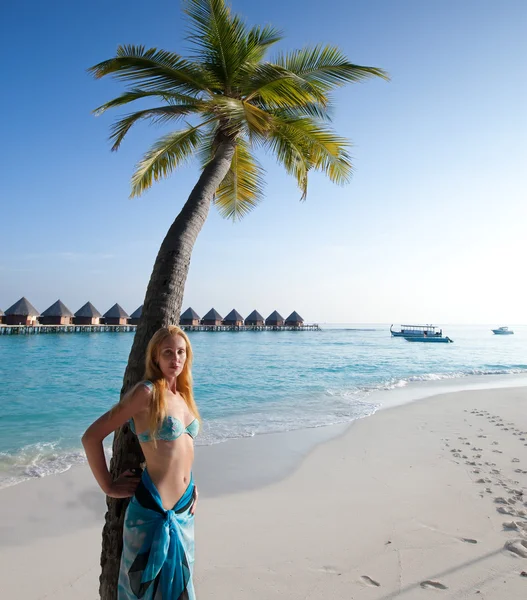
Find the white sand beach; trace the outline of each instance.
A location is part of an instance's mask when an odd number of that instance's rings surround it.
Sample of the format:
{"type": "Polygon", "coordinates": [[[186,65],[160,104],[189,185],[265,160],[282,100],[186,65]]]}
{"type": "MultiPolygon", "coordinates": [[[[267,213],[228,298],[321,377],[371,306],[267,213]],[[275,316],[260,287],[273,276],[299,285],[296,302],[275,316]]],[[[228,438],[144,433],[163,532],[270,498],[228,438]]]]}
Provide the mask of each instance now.
{"type": "MultiPolygon", "coordinates": [[[[487,600],[524,599],[527,595],[527,387],[465,391],[440,395],[386,410],[332,432],[341,434],[310,449],[300,434],[293,433],[262,436],[198,449],[195,473],[201,494],[196,516],[196,587],[198,598],[239,599],[372,599],[479,598],[487,600]],[[280,464],[280,449],[287,447],[288,462],[280,464]],[[220,464],[224,465],[225,481],[221,477],[220,464]],[[247,486],[235,485],[243,478],[247,486]]],[[[12,600],[97,600],[101,531],[105,502],[85,465],[61,474],[0,490],[0,562],[2,597],[12,600]]]]}

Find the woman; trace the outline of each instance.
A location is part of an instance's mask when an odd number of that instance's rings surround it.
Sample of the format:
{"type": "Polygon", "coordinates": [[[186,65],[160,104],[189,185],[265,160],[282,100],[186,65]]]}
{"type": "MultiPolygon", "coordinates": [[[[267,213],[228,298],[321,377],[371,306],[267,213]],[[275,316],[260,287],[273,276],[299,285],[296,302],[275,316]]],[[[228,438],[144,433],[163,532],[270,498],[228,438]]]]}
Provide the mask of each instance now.
{"type": "Polygon", "coordinates": [[[118,600],[134,600],[139,597],[148,600],[193,600],[195,596],[192,579],[194,556],[194,514],[197,498],[197,491],[192,478],[193,441],[199,430],[200,416],[193,397],[191,368],[192,364],[192,351],[189,339],[181,329],[174,325],[157,331],[148,344],[145,365],[145,379],[126,393],[117,405],[94,422],[86,431],[82,439],[90,467],[102,490],[109,496],[116,498],[133,497],[126,510],[123,534],[123,546],[118,587],[118,600]],[[128,422],[138,438],[147,463],[140,479],[133,471],[127,471],[113,481],[107,467],[102,443],[104,438],[128,422]]]}

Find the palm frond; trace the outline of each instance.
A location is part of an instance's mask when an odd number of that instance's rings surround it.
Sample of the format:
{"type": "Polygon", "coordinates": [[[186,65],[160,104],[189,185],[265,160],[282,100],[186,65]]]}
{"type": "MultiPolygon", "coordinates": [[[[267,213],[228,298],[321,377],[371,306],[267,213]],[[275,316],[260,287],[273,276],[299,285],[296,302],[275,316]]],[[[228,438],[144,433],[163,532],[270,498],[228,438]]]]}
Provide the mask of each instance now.
{"type": "Polygon", "coordinates": [[[246,80],[245,87],[242,91],[248,101],[258,100],[272,107],[292,107],[300,105],[318,103],[323,106],[327,106],[328,100],[327,95],[316,87],[309,84],[302,78],[280,65],[268,63],[260,63],[246,80]]]}
{"type": "Polygon", "coordinates": [[[194,104],[189,105],[165,106],[142,110],[126,115],[118,120],[112,125],[110,139],[113,143],[111,150],[117,152],[125,136],[134,124],[143,119],[149,119],[153,123],[163,123],[180,119],[184,116],[198,111],[198,107],[194,104]]]}
{"type": "Polygon", "coordinates": [[[190,34],[189,39],[198,49],[198,59],[206,65],[207,69],[221,81],[228,92],[232,84],[234,74],[240,65],[240,59],[247,35],[247,28],[238,16],[232,15],[229,8],[223,0],[185,0],[185,12],[190,18],[190,34]]]}
{"type": "Polygon", "coordinates": [[[97,64],[87,70],[97,78],[101,78],[107,75],[111,75],[120,80],[131,82],[139,82],[144,89],[150,91],[157,90],[177,92],[197,97],[205,92],[211,94],[210,87],[216,84],[208,72],[197,64],[187,60],[174,53],[154,48],[146,50],[144,46],[130,46],[119,46],[115,57],[97,64]]]}
{"type": "Polygon", "coordinates": [[[376,76],[388,80],[389,78],[386,72],[381,69],[353,64],[347,58],[338,48],[331,46],[324,46],[318,45],[314,47],[298,50],[285,54],[280,54],[275,62],[279,66],[296,75],[304,81],[307,89],[314,90],[324,93],[336,87],[349,83],[358,82],[376,76]]]}
{"type": "Polygon", "coordinates": [[[251,154],[247,141],[243,138],[239,138],[236,147],[233,159],[229,171],[217,190],[214,202],[221,216],[237,221],[242,218],[257,206],[262,199],[264,186],[263,169],[256,159],[251,154]]]}
{"type": "Polygon", "coordinates": [[[267,137],[259,140],[276,158],[279,163],[285,168],[286,172],[295,178],[298,186],[302,193],[300,200],[304,200],[307,196],[308,177],[308,173],[311,167],[306,146],[301,137],[297,135],[295,131],[289,128],[283,127],[275,127],[267,137]]]}
{"type": "Polygon", "coordinates": [[[174,132],[160,138],[145,155],[137,166],[132,178],[132,186],[131,197],[139,196],[152,185],[152,183],[166,177],[179,166],[192,156],[201,142],[203,135],[200,128],[208,123],[204,122],[196,126],[190,126],[186,129],[174,132]]]}
{"type": "Polygon", "coordinates": [[[278,131],[297,141],[297,144],[303,148],[310,168],[323,172],[332,182],[341,185],[349,182],[353,170],[351,162],[351,157],[348,150],[351,144],[348,140],[339,136],[331,129],[309,118],[275,118],[275,126],[278,131]]]}
{"type": "Polygon", "coordinates": [[[161,90],[145,90],[138,88],[134,88],[94,109],[93,113],[99,116],[109,109],[126,105],[137,100],[152,98],[156,98],[161,99],[168,104],[174,105],[198,103],[200,101],[193,96],[185,94],[161,90]]]}
{"type": "Polygon", "coordinates": [[[263,60],[266,51],[274,44],[283,39],[282,31],[269,25],[263,26],[265,27],[256,26],[250,29],[247,35],[246,54],[245,61],[251,63],[257,63],[263,60]]]}

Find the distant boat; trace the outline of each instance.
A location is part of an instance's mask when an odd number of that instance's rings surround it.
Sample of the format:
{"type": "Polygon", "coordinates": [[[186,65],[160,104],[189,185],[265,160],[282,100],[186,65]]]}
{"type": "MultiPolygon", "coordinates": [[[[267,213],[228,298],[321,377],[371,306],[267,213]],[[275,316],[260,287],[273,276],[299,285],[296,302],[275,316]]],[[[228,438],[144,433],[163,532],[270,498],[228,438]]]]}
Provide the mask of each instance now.
{"type": "Polygon", "coordinates": [[[493,333],[497,335],[510,335],[514,334],[514,331],[510,330],[507,326],[503,326],[496,329],[492,329],[493,333]]]}
{"type": "Polygon", "coordinates": [[[435,326],[431,325],[401,325],[400,331],[394,331],[393,324],[390,327],[391,336],[396,337],[406,337],[404,338],[413,337],[442,337],[442,330],[435,326]]]}
{"type": "Polygon", "coordinates": [[[413,336],[405,337],[406,340],[410,342],[414,342],[437,343],[453,343],[453,340],[448,337],[449,336],[444,337],[435,335],[433,336],[424,335],[422,336],[417,336],[413,336]]]}

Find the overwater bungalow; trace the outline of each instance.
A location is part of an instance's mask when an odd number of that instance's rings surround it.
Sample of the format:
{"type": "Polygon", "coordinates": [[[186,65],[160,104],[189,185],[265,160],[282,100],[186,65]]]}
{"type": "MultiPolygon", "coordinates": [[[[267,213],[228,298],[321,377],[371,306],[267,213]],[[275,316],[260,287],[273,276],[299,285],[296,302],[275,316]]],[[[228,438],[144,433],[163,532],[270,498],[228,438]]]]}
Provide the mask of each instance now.
{"type": "Polygon", "coordinates": [[[141,317],[142,313],[143,305],[142,305],[134,311],[130,316],[128,323],[131,325],[138,325],[140,317],[141,317]]]}
{"type": "Polygon", "coordinates": [[[40,325],[68,325],[72,324],[74,315],[59,299],[42,313],[39,318],[40,325]]]}
{"type": "Polygon", "coordinates": [[[265,320],[263,316],[257,311],[253,310],[248,317],[246,317],[245,321],[245,325],[250,326],[264,326],[265,324],[265,320]]]}
{"type": "Polygon", "coordinates": [[[73,322],[77,325],[99,325],[102,315],[94,306],[91,302],[88,302],[84,305],[75,313],[73,322]]]}
{"type": "Polygon", "coordinates": [[[104,323],[108,325],[124,325],[128,324],[128,320],[130,316],[117,302],[103,315],[104,323]]]}
{"type": "Polygon", "coordinates": [[[275,309],[267,318],[265,324],[267,326],[284,326],[284,319],[275,309]]]}
{"type": "Polygon", "coordinates": [[[205,325],[210,325],[217,326],[222,325],[223,317],[213,308],[203,317],[202,324],[205,325]]]}
{"type": "Polygon", "coordinates": [[[36,325],[38,317],[40,313],[25,297],[23,297],[5,311],[4,323],[8,325],[25,325],[29,326],[36,325]]]}
{"type": "Polygon", "coordinates": [[[200,324],[200,318],[198,314],[190,307],[182,313],[180,317],[179,324],[184,325],[196,326],[200,324]]]}
{"type": "Polygon", "coordinates": [[[0,324],[3,323],[4,317],[4,313],[1,308],[0,311],[0,324]]]}
{"type": "Polygon", "coordinates": [[[302,317],[295,311],[294,311],[286,318],[285,323],[286,326],[292,326],[299,327],[303,325],[304,321],[302,317]]]}
{"type": "Polygon", "coordinates": [[[234,309],[223,319],[223,325],[234,326],[243,326],[244,322],[243,318],[239,312],[234,309]]]}

